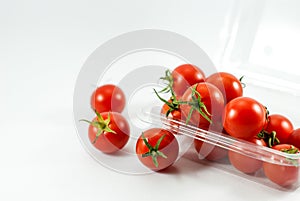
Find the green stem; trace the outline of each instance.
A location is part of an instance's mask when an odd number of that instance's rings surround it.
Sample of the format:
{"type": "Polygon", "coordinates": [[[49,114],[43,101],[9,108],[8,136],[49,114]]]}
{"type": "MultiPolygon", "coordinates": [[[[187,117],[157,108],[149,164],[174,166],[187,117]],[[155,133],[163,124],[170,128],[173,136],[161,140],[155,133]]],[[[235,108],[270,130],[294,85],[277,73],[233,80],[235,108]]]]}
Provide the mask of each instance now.
{"type": "Polygon", "coordinates": [[[167,114],[165,114],[167,118],[171,112],[174,111],[179,110],[179,104],[177,99],[172,89],[170,90],[172,95],[170,99],[171,100],[170,102],[162,98],[155,89],[153,89],[158,98],[168,106],[169,108],[166,113],[167,114]]]}
{"type": "Polygon", "coordinates": [[[292,145],[291,148],[287,149],[281,149],[280,151],[290,154],[295,154],[299,152],[298,148],[297,148],[292,145]]]}
{"type": "Polygon", "coordinates": [[[96,142],[101,134],[105,132],[107,132],[115,134],[117,133],[109,127],[110,123],[110,113],[108,113],[107,118],[108,119],[104,119],[101,114],[96,111],[93,112],[95,112],[97,116],[97,120],[91,121],[90,121],[83,119],[79,120],[79,121],[83,121],[88,123],[92,126],[96,128],[97,128],[97,132],[95,138],[92,142],[93,144],[96,143],[96,142]]]}
{"type": "Polygon", "coordinates": [[[160,151],[159,152],[159,147],[161,143],[165,136],[166,135],[162,135],[156,143],[156,145],[154,147],[150,145],[147,139],[145,137],[143,132],[142,134],[142,139],[145,144],[149,150],[149,151],[143,154],[142,153],[142,157],[150,157],[151,155],[152,159],[153,163],[154,163],[155,167],[157,167],[159,166],[157,158],[159,156],[165,158],[167,158],[167,156],[163,153],[160,151]]]}
{"type": "Polygon", "coordinates": [[[267,146],[271,148],[272,147],[277,144],[280,144],[280,142],[278,138],[276,136],[276,131],[273,131],[270,133],[264,130],[260,132],[257,136],[259,138],[264,140],[267,144],[267,146]]]}
{"type": "Polygon", "coordinates": [[[211,116],[212,116],[208,111],[205,105],[201,100],[201,94],[196,90],[197,86],[196,84],[194,88],[191,88],[192,92],[192,100],[191,102],[187,102],[188,105],[192,107],[191,108],[188,115],[186,122],[186,125],[189,122],[192,115],[192,112],[195,110],[205,119],[210,123],[212,123],[212,120],[208,117],[211,116]]]}
{"type": "Polygon", "coordinates": [[[244,74],[242,77],[241,76],[239,80],[242,86],[242,88],[245,88],[246,86],[246,84],[242,81],[244,77],[244,74]]]}
{"type": "Polygon", "coordinates": [[[165,77],[161,77],[160,79],[165,81],[167,82],[167,86],[159,92],[162,93],[167,93],[171,91],[172,91],[173,83],[174,83],[171,71],[169,69],[165,71],[165,77]]]}

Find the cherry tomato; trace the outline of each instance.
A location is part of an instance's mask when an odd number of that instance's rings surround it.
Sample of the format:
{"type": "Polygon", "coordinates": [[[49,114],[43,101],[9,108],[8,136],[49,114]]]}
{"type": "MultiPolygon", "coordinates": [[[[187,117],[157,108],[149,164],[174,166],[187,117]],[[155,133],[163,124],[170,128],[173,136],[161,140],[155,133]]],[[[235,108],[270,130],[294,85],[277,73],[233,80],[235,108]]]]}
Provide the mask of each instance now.
{"type": "Polygon", "coordinates": [[[223,124],[224,128],[228,134],[234,137],[239,138],[246,139],[250,139],[257,135],[264,127],[266,123],[266,110],[264,106],[257,101],[251,98],[247,97],[239,97],[230,101],[225,107],[223,115],[223,124]]]}
{"type": "MultiPolygon", "coordinates": [[[[170,108],[170,106],[165,103],[165,105],[164,103],[161,110],[161,114],[165,116],[169,119],[172,119],[177,121],[181,121],[182,117],[181,110],[179,106],[177,107],[179,108],[175,109],[170,108]]],[[[171,98],[170,100],[168,100],[169,103],[173,103],[172,102],[171,98]]]]}
{"type": "Polygon", "coordinates": [[[204,129],[208,129],[211,123],[214,124],[214,122],[220,122],[222,117],[222,113],[224,108],[224,99],[222,94],[218,88],[213,85],[209,83],[201,82],[190,87],[186,90],[181,99],[182,99],[183,104],[181,104],[181,110],[183,114],[184,118],[183,118],[186,122],[191,124],[196,125],[200,128],[204,129]]]}
{"type": "Polygon", "coordinates": [[[294,145],[296,147],[300,147],[300,128],[297,129],[296,128],[290,136],[289,135],[288,143],[294,145]]]}
{"type": "MultiPolygon", "coordinates": [[[[293,185],[297,183],[299,178],[299,159],[291,159],[287,158],[289,159],[281,159],[284,160],[288,160],[290,161],[286,164],[277,164],[278,163],[264,162],[263,165],[263,169],[266,176],[268,178],[273,182],[279,185],[284,187],[288,187],[293,185]]],[[[272,150],[273,149],[285,152],[292,154],[298,154],[299,152],[298,148],[292,145],[288,144],[280,144],[272,147],[272,150]]],[[[276,158],[273,156],[271,156],[271,158],[276,158]]],[[[276,162],[281,162],[283,163],[283,161],[278,161],[276,162]]]]}
{"type": "Polygon", "coordinates": [[[217,87],[222,93],[225,100],[225,103],[227,103],[233,99],[237,97],[241,97],[243,94],[243,88],[241,83],[239,79],[238,79],[233,75],[229,73],[225,72],[219,72],[213,74],[208,77],[207,76],[206,82],[210,83],[217,87]]]}
{"type": "Polygon", "coordinates": [[[254,142],[252,143],[262,146],[267,146],[266,142],[264,141],[265,140],[257,137],[255,137],[251,139],[250,142],[254,142]]]}
{"type": "MultiPolygon", "coordinates": [[[[200,82],[204,82],[205,78],[205,75],[203,71],[198,67],[194,65],[190,64],[184,64],[177,67],[171,72],[167,69],[165,77],[161,78],[161,79],[165,80],[170,83],[167,84],[172,86],[172,90],[174,91],[175,95],[180,96],[186,91],[186,89],[195,84],[200,82]]],[[[171,87],[169,86],[166,88],[171,87]]]]}
{"type": "MultiPolygon", "coordinates": [[[[240,153],[234,152],[236,151],[229,150],[228,152],[228,156],[229,160],[234,167],[238,170],[244,173],[249,174],[255,173],[257,171],[262,167],[263,162],[260,160],[253,158],[249,156],[244,155],[240,153]]],[[[255,137],[251,139],[250,142],[254,143],[257,145],[262,146],[266,146],[266,144],[263,139],[259,139],[255,137]]]]}
{"type": "MultiPolygon", "coordinates": [[[[228,150],[219,146],[220,145],[219,143],[214,141],[213,143],[204,142],[205,139],[200,140],[195,138],[194,141],[194,147],[198,154],[200,154],[199,156],[200,159],[203,158],[210,161],[219,161],[227,157],[228,150]]],[[[223,127],[220,121],[219,123],[214,124],[210,129],[211,132],[214,132],[214,134],[218,134],[228,135],[223,128],[223,127]]],[[[199,136],[198,136],[199,138],[201,137],[199,136]]]]}
{"type": "Polygon", "coordinates": [[[119,113],[115,112],[104,112],[102,113],[97,113],[97,115],[92,122],[86,121],[90,124],[88,130],[88,136],[90,141],[93,145],[95,147],[99,150],[105,153],[113,153],[123,148],[127,143],[129,139],[130,132],[130,128],[128,123],[126,119],[119,113]]]}
{"type": "Polygon", "coordinates": [[[276,136],[282,145],[288,142],[288,139],[294,130],[293,126],[290,120],[286,117],[282,115],[278,114],[273,114],[268,116],[268,122],[267,127],[265,130],[270,133],[273,131],[277,132],[276,133],[276,136]]]}
{"type": "Polygon", "coordinates": [[[154,171],[159,171],[165,169],[173,164],[176,160],[178,156],[179,152],[179,145],[177,140],[173,134],[167,130],[160,128],[152,128],[143,132],[142,135],[138,139],[136,143],[136,153],[139,159],[145,166],[154,171]]]}
{"type": "Polygon", "coordinates": [[[126,102],[125,95],[121,88],[112,84],[107,84],[99,87],[92,93],[91,100],[91,105],[92,109],[97,111],[98,113],[111,111],[120,113],[123,111],[126,102]]]}

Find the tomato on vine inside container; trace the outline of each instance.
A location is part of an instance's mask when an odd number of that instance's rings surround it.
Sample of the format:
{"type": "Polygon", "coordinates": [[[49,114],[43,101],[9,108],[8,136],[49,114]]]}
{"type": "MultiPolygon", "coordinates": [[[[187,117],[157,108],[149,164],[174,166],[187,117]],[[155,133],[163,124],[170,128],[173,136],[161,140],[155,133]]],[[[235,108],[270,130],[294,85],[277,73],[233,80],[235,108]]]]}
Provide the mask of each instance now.
{"type": "MultiPolygon", "coordinates": [[[[273,162],[264,162],[263,165],[263,169],[266,176],[268,178],[273,182],[279,185],[279,186],[288,187],[297,184],[297,183],[299,179],[299,158],[295,159],[282,157],[283,158],[277,161],[274,160],[275,156],[271,156],[271,160],[273,160],[273,162]]],[[[296,147],[292,145],[288,144],[280,144],[272,147],[272,149],[287,153],[292,155],[295,154],[299,154],[299,149],[296,147]]]]}
{"type": "MultiPolygon", "coordinates": [[[[262,167],[263,163],[261,160],[248,156],[246,155],[248,154],[238,153],[238,152],[233,150],[229,150],[228,153],[228,157],[231,164],[238,170],[244,173],[249,174],[255,173],[257,171],[262,167]]],[[[255,137],[248,141],[260,146],[264,146],[266,147],[267,145],[263,139],[260,139],[256,137],[255,137]]],[[[239,148],[243,149],[242,147],[239,148]]]]}
{"type": "Polygon", "coordinates": [[[227,72],[217,72],[207,77],[205,81],[212,84],[218,88],[222,93],[225,100],[225,103],[227,103],[236,98],[239,97],[243,96],[243,86],[241,82],[241,79],[239,79],[233,75],[227,72]]]}
{"type": "Polygon", "coordinates": [[[265,107],[260,103],[254,99],[249,97],[239,97],[230,101],[225,107],[223,114],[223,124],[224,128],[228,134],[234,137],[243,139],[247,140],[251,139],[259,134],[265,127],[267,123],[267,111],[265,107]]]}
{"type": "Polygon", "coordinates": [[[160,78],[163,80],[167,82],[167,87],[165,88],[165,92],[171,89],[173,90],[175,95],[180,97],[180,95],[181,97],[186,90],[186,89],[193,85],[197,83],[204,82],[205,78],[205,76],[204,72],[200,68],[195,65],[191,64],[183,64],[170,71],[171,70],[166,70],[165,77],[160,78]]]}
{"type": "Polygon", "coordinates": [[[278,114],[272,114],[270,115],[269,115],[267,120],[268,122],[265,131],[271,133],[271,132],[275,132],[276,136],[281,144],[286,144],[288,141],[289,137],[293,132],[294,130],[292,122],[286,117],[282,115],[278,114]]]}
{"type": "Polygon", "coordinates": [[[207,130],[212,124],[220,122],[222,118],[222,114],[224,107],[224,99],[222,94],[218,88],[211,84],[206,82],[202,82],[194,85],[188,88],[185,92],[181,98],[181,110],[184,116],[186,123],[188,123],[199,127],[199,128],[207,130]]]}

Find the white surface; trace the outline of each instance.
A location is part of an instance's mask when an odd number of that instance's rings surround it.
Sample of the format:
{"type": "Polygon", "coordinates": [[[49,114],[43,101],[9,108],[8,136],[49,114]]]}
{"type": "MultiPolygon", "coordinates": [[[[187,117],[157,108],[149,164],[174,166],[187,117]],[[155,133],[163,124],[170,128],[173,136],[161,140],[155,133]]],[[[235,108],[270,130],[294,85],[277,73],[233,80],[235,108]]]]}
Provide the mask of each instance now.
{"type": "Polygon", "coordinates": [[[73,200],[154,200],[200,200],[204,198],[212,200],[289,200],[300,197],[300,189],[293,192],[282,192],[251,182],[216,169],[198,165],[183,159],[167,172],[163,174],[154,174],[139,176],[133,176],[116,173],[101,166],[88,155],[80,144],[73,121],[72,108],[72,98],[75,81],[83,63],[93,50],[107,40],[124,32],[145,28],[153,28],[170,30],[186,36],[195,41],[214,59],[218,53],[218,43],[222,24],[230,1],[182,1],[178,2],[170,1],[86,1],[39,1],[35,0],[23,1],[0,1],[0,88],[2,92],[0,120],[0,200],[54,200],[58,201],[73,200]]]}

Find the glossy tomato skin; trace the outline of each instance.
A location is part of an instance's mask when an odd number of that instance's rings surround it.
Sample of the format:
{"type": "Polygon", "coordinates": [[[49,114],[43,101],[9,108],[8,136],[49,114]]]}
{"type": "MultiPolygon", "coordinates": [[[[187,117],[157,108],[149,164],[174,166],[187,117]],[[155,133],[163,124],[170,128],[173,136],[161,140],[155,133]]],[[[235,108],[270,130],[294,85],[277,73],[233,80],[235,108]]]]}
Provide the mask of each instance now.
{"type": "Polygon", "coordinates": [[[233,75],[229,73],[225,72],[217,72],[219,73],[215,73],[206,78],[206,82],[210,83],[217,87],[222,93],[225,100],[225,103],[227,103],[233,99],[239,97],[243,96],[243,88],[241,82],[233,75]]]}
{"type": "Polygon", "coordinates": [[[190,64],[184,64],[175,68],[172,72],[173,84],[173,88],[174,92],[177,96],[181,96],[186,90],[189,87],[195,84],[200,82],[204,82],[205,79],[205,75],[203,71],[198,67],[194,65],[190,64]]]}
{"type": "Polygon", "coordinates": [[[179,145],[177,140],[173,134],[169,131],[161,128],[152,128],[143,132],[143,134],[145,138],[152,147],[156,146],[158,140],[163,136],[165,136],[164,137],[159,146],[158,150],[164,154],[168,158],[164,158],[160,156],[157,157],[158,164],[157,168],[155,165],[153,161],[151,156],[143,157],[142,154],[149,152],[149,148],[146,145],[141,134],[136,143],[136,153],[139,159],[142,163],[144,165],[150,169],[154,171],[160,171],[167,168],[173,164],[176,160],[178,156],[179,152],[179,145]]]}
{"type": "Polygon", "coordinates": [[[257,137],[255,137],[253,138],[249,141],[257,145],[264,146],[266,147],[267,145],[265,141],[263,141],[265,140],[257,137]]]}
{"type": "Polygon", "coordinates": [[[225,107],[223,115],[223,124],[224,128],[228,134],[234,137],[248,140],[252,138],[262,131],[266,124],[266,110],[264,106],[257,101],[251,98],[247,97],[239,97],[230,101],[225,107]]]}
{"type": "Polygon", "coordinates": [[[112,111],[121,113],[123,110],[125,106],[126,102],[126,98],[124,93],[121,88],[115,85],[111,84],[107,84],[99,87],[92,93],[91,100],[91,105],[92,109],[97,111],[98,113],[112,111]]]}
{"type": "Polygon", "coordinates": [[[265,130],[270,133],[273,131],[277,132],[276,133],[276,136],[279,140],[281,144],[286,144],[288,141],[289,137],[292,133],[294,130],[292,122],[286,117],[282,115],[278,114],[273,114],[268,116],[268,122],[267,126],[265,130]]]}
{"type": "MultiPolygon", "coordinates": [[[[220,122],[222,118],[222,114],[224,107],[224,99],[222,94],[218,88],[213,85],[209,83],[203,82],[194,85],[188,88],[185,92],[182,97],[182,101],[192,102],[193,92],[194,88],[201,96],[201,101],[206,107],[210,115],[207,116],[212,120],[212,125],[215,123],[220,122]]],[[[199,128],[207,130],[211,125],[211,123],[202,116],[198,111],[195,110],[194,109],[190,119],[188,123],[194,125],[198,126],[199,128]]],[[[181,106],[181,110],[183,114],[183,119],[185,122],[187,118],[189,113],[192,108],[193,107],[187,104],[182,104],[181,106]]],[[[197,98],[199,96],[195,94],[197,98]]]]}
{"type": "MultiPolygon", "coordinates": [[[[244,173],[248,174],[252,174],[259,170],[262,166],[263,162],[260,160],[244,155],[231,150],[229,150],[228,153],[228,157],[231,164],[238,170],[244,173]]],[[[266,146],[266,144],[263,139],[259,139],[255,137],[249,141],[257,145],[262,146],[266,146]]]]}
{"type": "MultiPolygon", "coordinates": [[[[263,169],[266,176],[268,178],[273,182],[280,186],[287,187],[293,186],[294,185],[298,183],[299,177],[299,159],[296,161],[294,161],[296,165],[290,164],[291,165],[285,164],[280,164],[265,162],[263,164],[263,169]]],[[[291,146],[293,145],[287,144],[279,144],[274,146],[271,148],[280,151],[286,150],[294,147],[291,146]]]]}
{"type": "Polygon", "coordinates": [[[300,128],[296,128],[298,129],[295,129],[289,137],[288,140],[288,144],[290,144],[294,145],[294,146],[299,148],[300,146],[300,128]]]}
{"type": "MultiPolygon", "coordinates": [[[[127,121],[120,113],[114,112],[104,112],[99,114],[104,118],[105,121],[108,117],[109,114],[110,118],[110,122],[108,126],[111,129],[117,133],[108,132],[104,131],[98,138],[95,142],[95,140],[98,129],[95,127],[89,124],[88,135],[90,141],[93,145],[95,147],[99,150],[103,152],[108,154],[116,152],[124,147],[127,143],[129,139],[130,133],[130,129],[129,125],[127,121]]],[[[97,121],[99,117],[95,117],[92,121],[97,121]]]]}

